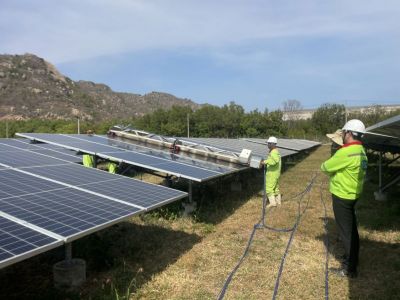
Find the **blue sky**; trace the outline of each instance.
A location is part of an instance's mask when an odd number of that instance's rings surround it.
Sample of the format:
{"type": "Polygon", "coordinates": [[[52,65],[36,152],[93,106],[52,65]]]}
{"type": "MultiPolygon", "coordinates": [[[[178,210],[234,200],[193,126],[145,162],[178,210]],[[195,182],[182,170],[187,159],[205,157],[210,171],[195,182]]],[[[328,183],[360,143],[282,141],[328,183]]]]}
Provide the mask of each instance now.
{"type": "Polygon", "coordinates": [[[346,104],[350,106],[377,104],[400,104],[400,1],[320,1],[220,0],[216,1],[170,0],[65,0],[61,1],[43,0],[1,0],[0,5],[0,53],[5,54],[33,53],[51,62],[65,75],[74,80],[87,80],[108,85],[115,91],[143,94],[155,91],[165,92],[200,103],[222,105],[234,101],[248,110],[278,109],[285,100],[295,99],[301,102],[304,108],[315,108],[326,102],[346,104]]]}

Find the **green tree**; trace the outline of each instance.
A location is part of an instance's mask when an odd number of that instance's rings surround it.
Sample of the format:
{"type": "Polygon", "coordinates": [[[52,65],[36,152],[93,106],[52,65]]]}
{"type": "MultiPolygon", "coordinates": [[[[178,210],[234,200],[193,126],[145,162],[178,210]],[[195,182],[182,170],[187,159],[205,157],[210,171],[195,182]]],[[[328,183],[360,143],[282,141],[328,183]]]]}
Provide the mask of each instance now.
{"type": "Polygon", "coordinates": [[[324,135],[327,133],[333,132],[344,125],[345,117],[345,109],[344,105],[326,103],[319,107],[314,113],[312,117],[312,124],[319,135],[324,135]]]}

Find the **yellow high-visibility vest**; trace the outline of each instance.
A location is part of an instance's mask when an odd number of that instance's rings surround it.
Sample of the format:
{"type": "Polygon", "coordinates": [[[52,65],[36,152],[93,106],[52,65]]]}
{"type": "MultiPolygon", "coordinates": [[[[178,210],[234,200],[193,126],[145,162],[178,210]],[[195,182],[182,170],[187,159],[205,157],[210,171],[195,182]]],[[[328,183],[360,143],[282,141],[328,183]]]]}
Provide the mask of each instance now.
{"type": "Polygon", "coordinates": [[[113,162],[109,162],[108,167],[108,169],[109,173],[116,174],[117,168],[117,164],[113,162]]]}
{"type": "Polygon", "coordinates": [[[86,167],[95,167],[95,157],[93,155],[87,154],[83,154],[82,159],[83,165],[86,167]]]}
{"type": "Polygon", "coordinates": [[[335,154],[321,165],[321,170],[330,177],[330,182],[329,191],[338,197],[349,200],[353,200],[358,199],[363,189],[363,184],[368,162],[362,143],[357,141],[352,143],[346,144],[337,150],[335,154]]]}

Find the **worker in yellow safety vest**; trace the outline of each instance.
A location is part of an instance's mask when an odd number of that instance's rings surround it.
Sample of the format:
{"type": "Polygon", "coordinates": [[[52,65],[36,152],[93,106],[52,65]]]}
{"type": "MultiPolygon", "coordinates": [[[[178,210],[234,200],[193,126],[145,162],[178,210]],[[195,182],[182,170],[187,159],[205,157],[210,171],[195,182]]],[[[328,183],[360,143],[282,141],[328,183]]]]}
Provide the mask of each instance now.
{"type": "Polygon", "coordinates": [[[118,167],[117,163],[110,161],[108,164],[108,172],[112,174],[116,174],[118,167]]]}
{"type": "Polygon", "coordinates": [[[277,205],[281,205],[281,196],[279,188],[279,180],[281,172],[281,156],[276,146],[277,144],[277,138],[272,136],[267,140],[267,145],[269,149],[269,153],[267,157],[263,162],[265,164],[266,168],[265,184],[266,194],[268,198],[269,202],[268,207],[272,206],[273,208],[277,205]]]}
{"type": "Polygon", "coordinates": [[[84,153],[82,156],[82,162],[85,167],[88,167],[92,168],[96,167],[96,160],[94,155],[92,155],[84,153]]]}
{"type": "Polygon", "coordinates": [[[342,277],[357,277],[357,269],[359,253],[359,237],[355,212],[355,206],[363,189],[363,184],[368,162],[366,154],[361,142],[361,138],[365,131],[365,126],[360,120],[354,119],[347,122],[342,129],[342,134],[343,146],[337,150],[333,156],[321,165],[321,170],[330,177],[329,190],[332,194],[333,209],[336,223],[341,239],[344,245],[345,251],[344,261],[342,267],[333,271],[338,275],[342,277]]]}

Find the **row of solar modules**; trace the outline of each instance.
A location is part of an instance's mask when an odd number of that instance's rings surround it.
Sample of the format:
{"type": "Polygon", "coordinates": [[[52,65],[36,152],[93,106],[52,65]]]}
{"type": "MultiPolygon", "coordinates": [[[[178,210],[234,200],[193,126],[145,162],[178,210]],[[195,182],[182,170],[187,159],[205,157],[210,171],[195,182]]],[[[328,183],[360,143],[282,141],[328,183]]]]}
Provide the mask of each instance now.
{"type": "MultiPolygon", "coordinates": [[[[244,149],[248,149],[252,150],[252,155],[262,158],[266,157],[268,150],[265,139],[239,139],[217,138],[178,138],[181,140],[204,145],[207,145],[221,149],[234,152],[239,153],[244,149]]],[[[286,148],[280,148],[281,157],[290,156],[295,154],[299,151],[297,150],[286,148]]],[[[278,147],[280,146],[281,140],[280,138],[279,141],[278,147]]]]}
{"type": "MultiPolygon", "coordinates": [[[[181,140],[204,145],[207,145],[221,149],[234,152],[239,153],[244,149],[248,149],[252,150],[252,155],[254,155],[261,158],[265,158],[268,153],[268,151],[266,139],[252,138],[231,139],[225,138],[187,138],[183,137],[178,139],[181,140]]],[[[310,149],[320,145],[322,143],[307,140],[293,139],[283,139],[279,138],[277,146],[279,150],[282,157],[291,156],[298,153],[298,152],[310,149]]]]}
{"type": "MultiPolygon", "coordinates": [[[[192,156],[184,153],[174,154],[164,150],[154,148],[136,141],[114,137],[110,137],[99,135],[79,135],[24,133],[18,135],[29,139],[95,155],[102,158],[138,166],[191,180],[201,182],[243,170],[246,166],[226,162],[209,158],[192,156]]],[[[198,144],[207,145],[239,154],[244,149],[248,149],[252,150],[253,155],[263,159],[267,154],[268,149],[264,140],[250,139],[227,139],[205,138],[180,138],[179,139],[198,144]]],[[[302,140],[283,140],[279,139],[278,146],[282,157],[294,155],[300,151],[317,146],[320,143],[302,140]]]]}
{"type": "Polygon", "coordinates": [[[0,268],[92,233],[141,212],[147,211],[173,201],[186,197],[187,193],[94,169],[84,167],[75,163],[77,159],[75,155],[52,146],[29,144],[17,139],[1,139],[0,144],[0,268]]]}
{"type": "Polygon", "coordinates": [[[191,157],[179,154],[175,154],[135,143],[131,140],[123,140],[100,135],[49,134],[31,133],[18,134],[16,135],[36,141],[47,143],[73,150],[95,155],[102,158],[137,166],[199,182],[213,179],[228,174],[240,171],[247,167],[221,161],[209,160],[204,160],[199,158],[191,157]]]}

